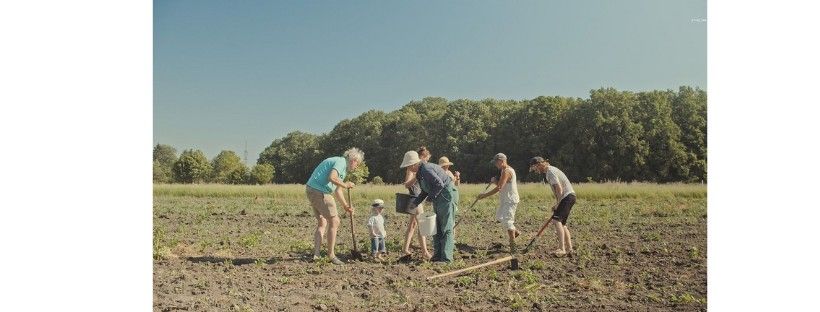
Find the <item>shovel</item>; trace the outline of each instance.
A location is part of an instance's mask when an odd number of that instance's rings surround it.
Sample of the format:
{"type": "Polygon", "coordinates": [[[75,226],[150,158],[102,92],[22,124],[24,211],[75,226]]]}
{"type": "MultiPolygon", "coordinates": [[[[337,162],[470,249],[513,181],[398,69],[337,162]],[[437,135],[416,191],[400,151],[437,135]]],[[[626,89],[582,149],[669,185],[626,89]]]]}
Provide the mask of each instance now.
{"type": "MultiPolygon", "coordinates": [[[[358,251],[356,238],[355,237],[354,225],[353,220],[353,213],[351,212],[350,211],[349,215],[353,245],[353,249],[351,252],[351,258],[357,260],[361,261],[364,259],[363,258],[362,254],[358,251]]],[[[347,198],[348,204],[352,206],[352,203],[350,194],[350,190],[348,187],[347,192],[347,198]]]]}

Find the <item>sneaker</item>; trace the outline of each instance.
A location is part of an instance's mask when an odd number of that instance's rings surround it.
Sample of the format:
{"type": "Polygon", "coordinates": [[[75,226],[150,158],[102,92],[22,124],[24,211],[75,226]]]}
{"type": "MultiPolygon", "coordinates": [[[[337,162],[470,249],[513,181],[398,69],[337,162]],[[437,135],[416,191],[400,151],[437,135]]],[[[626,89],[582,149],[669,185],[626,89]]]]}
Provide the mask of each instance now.
{"type": "Polygon", "coordinates": [[[567,253],[566,251],[559,249],[557,249],[552,252],[552,254],[556,257],[562,257],[566,255],[567,253]]]}
{"type": "Polygon", "coordinates": [[[342,265],[345,263],[343,262],[339,259],[337,257],[333,257],[330,261],[332,261],[330,262],[336,265],[342,265]]]}

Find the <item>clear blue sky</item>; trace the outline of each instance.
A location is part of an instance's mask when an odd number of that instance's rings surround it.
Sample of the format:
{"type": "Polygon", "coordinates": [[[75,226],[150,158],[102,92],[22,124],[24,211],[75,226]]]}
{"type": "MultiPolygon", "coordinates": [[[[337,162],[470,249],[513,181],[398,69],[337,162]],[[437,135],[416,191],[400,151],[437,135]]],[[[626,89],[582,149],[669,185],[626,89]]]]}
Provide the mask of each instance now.
{"type": "Polygon", "coordinates": [[[521,1],[184,1],[154,1],[154,143],[170,144],[178,149],[201,148],[210,159],[225,148],[242,154],[247,139],[249,163],[255,163],[259,153],[274,139],[296,130],[318,133],[329,131],[339,121],[374,108],[389,111],[427,96],[440,96],[449,99],[467,98],[528,99],[543,95],[587,97],[589,90],[607,86],[625,90],[675,89],[682,84],[706,88],[706,22],[695,20],[706,18],[706,1],[681,0],[521,1]]]}

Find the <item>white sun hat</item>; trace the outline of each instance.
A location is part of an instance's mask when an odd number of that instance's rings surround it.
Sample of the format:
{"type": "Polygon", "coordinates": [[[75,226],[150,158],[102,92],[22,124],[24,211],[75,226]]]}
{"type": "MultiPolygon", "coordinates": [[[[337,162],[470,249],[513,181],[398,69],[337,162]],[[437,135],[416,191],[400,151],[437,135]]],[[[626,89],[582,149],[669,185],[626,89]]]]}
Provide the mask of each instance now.
{"type": "Polygon", "coordinates": [[[400,167],[401,168],[405,168],[420,162],[419,154],[415,151],[409,151],[404,154],[404,155],[402,163],[400,167]]]}

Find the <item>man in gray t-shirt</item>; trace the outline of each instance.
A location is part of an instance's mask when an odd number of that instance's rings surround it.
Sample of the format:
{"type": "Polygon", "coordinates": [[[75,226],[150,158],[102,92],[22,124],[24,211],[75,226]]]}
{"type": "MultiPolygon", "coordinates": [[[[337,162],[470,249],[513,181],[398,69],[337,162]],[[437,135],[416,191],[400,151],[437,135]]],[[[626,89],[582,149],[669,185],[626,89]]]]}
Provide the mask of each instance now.
{"type": "Polygon", "coordinates": [[[541,157],[534,157],[529,160],[530,171],[534,171],[545,175],[546,182],[550,185],[556,201],[552,208],[553,213],[552,218],[558,240],[559,246],[553,253],[557,256],[563,256],[569,253],[574,253],[571,241],[571,236],[566,224],[571,210],[575,203],[576,199],[574,189],[566,176],[562,171],[555,167],[550,165],[548,160],[541,157]]]}

